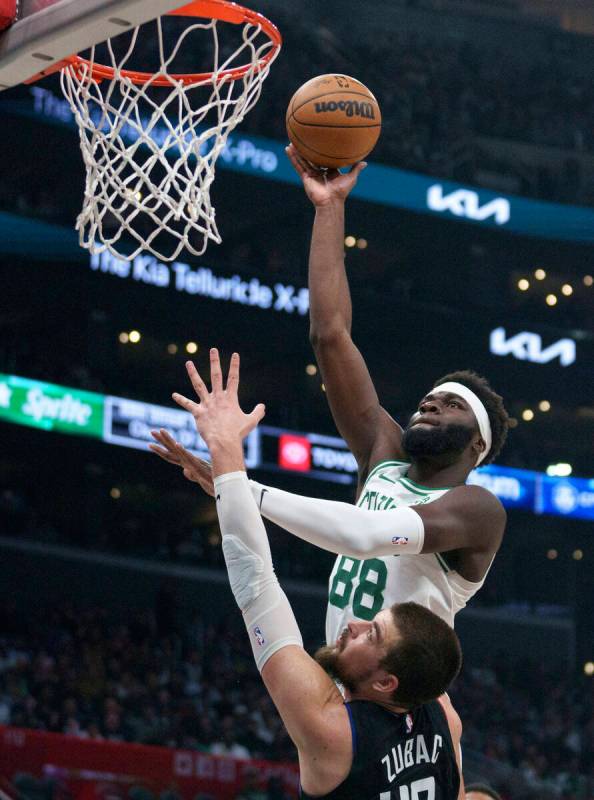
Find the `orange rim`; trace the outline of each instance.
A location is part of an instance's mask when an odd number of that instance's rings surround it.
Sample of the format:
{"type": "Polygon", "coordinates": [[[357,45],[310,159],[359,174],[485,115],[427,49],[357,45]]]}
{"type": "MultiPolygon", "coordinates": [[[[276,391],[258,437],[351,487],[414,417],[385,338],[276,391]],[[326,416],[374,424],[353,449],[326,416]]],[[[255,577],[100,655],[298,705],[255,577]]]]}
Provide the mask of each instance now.
{"type": "MultiPolygon", "coordinates": [[[[263,15],[228,0],[194,0],[189,3],[168,13],[167,16],[183,16],[215,19],[235,24],[248,23],[261,27],[262,32],[268,36],[273,46],[267,53],[258,60],[256,72],[261,72],[274,58],[282,45],[282,37],[276,26],[263,15]]],[[[119,74],[138,86],[150,82],[152,86],[170,86],[174,82],[181,82],[187,85],[202,83],[211,79],[214,72],[179,74],[172,74],[165,77],[155,77],[155,73],[149,73],[131,70],[121,70],[119,74]]],[[[115,68],[91,62],[77,54],[63,60],[57,67],[61,68],[69,66],[79,73],[86,68],[95,80],[114,79],[115,68]]],[[[218,80],[228,79],[235,80],[243,76],[255,66],[251,63],[225,70],[218,74],[218,80]]]]}

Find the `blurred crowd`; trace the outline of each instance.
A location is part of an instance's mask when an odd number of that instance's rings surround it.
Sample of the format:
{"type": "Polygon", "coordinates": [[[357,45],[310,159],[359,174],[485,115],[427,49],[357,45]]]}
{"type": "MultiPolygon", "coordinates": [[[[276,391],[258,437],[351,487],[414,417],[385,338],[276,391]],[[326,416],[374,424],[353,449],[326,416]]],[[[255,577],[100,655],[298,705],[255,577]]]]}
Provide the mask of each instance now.
{"type": "MultiPolygon", "coordinates": [[[[25,625],[18,623],[14,604],[0,605],[0,724],[46,730],[89,739],[131,742],[178,747],[243,758],[295,760],[295,751],[254,667],[240,618],[214,623],[195,613],[183,627],[176,626],[160,608],[135,615],[125,622],[111,622],[104,608],[84,610],[67,604],[42,610],[25,625]]],[[[594,696],[592,681],[574,682],[566,672],[548,665],[514,662],[509,655],[497,657],[486,666],[467,666],[451,694],[464,722],[463,746],[468,753],[478,753],[518,768],[528,783],[536,786],[543,781],[563,800],[588,800],[594,796],[594,696]]]]}
{"type": "Polygon", "coordinates": [[[435,31],[422,35],[391,28],[388,14],[384,26],[373,33],[373,58],[369,58],[369,38],[355,26],[310,28],[308,21],[289,14],[276,20],[284,34],[284,49],[270,71],[261,101],[243,122],[244,130],[285,139],[284,117],[288,100],[302,82],[320,73],[335,72],[356,76],[373,91],[382,108],[383,130],[372,159],[435,176],[480,184],[498,183],[500,189],[550,200],[575,203],[594,203],[594,189],[585,178],[580,157],[594,151],[594,82],[589,71],[578,68],[568,43],[527,57],[520,47],[507,50],[482,41],[472,42],[449,38],[435,31]],[[521,149],[490,147],[489,140],[505,140],[560,151],[553,154],[544,152],[542,159],[523,159],[521,149]]]}
{"type": "Polygon", "coordinates": [[[565,800],[590,800],[594,795],[594,685],[591,679],[576,680],[567,669],[536,662],[515,662],[509,654],[502,655],[483,666],[468,665],[453,688],[452,699],[463,720],[463,746],[466,751],[479,752],[485,756],[510,765],[519,770],[529,786],[543,782],[565,800]]]}
{"type": "Polygon", "coordinates": [[[69,605],[43,611],[25,627],[15,623],[14,608],[8,603],[0,608],[0,724],[47,730],[94,740],[124,741],[190,749],[242,758],[263,758],[280,761],[295,759],[295,751],[254,668],[244,635],[238,624],[223,622],[210,624],[197,613],[179,629],[159,604],[155,612],[139,613],[124,624],[110,622],[104,609],[96,608],[84,611],[69,605]]]}

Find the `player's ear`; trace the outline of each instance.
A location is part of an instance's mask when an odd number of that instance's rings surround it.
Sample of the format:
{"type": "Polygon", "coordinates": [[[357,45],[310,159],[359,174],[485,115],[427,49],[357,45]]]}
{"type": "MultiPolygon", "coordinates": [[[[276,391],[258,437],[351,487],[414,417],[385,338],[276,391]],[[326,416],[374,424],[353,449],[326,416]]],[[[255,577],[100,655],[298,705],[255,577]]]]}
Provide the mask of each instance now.
{"type": "Polygon", "coordinates": [[[390,695],[398,688],[399,683],[397,678],[395,675],[383,672],[381,676],[373,682],[372,687],[376,691],[390,695]]]}
{"type": "Polygon", "coordinates": [[[479,436],[473,445],[473,449],[476,455],[477,459],[484,451],[486,447],[486,443],[480,435],[479,436]]]}

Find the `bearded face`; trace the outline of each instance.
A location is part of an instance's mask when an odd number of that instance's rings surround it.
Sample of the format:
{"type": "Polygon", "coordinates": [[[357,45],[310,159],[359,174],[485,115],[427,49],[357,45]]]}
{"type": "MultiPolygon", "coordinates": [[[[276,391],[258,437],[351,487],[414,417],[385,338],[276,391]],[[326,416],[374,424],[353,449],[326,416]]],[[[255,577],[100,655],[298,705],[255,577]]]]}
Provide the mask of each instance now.
{"type": "Polygon", "coordinates": [[[437,456],[447,454],[455,455],[462,453],[471,441],[474,433],[474,428],[462,423],[454,423],[444,424],[440,422],[435,423],[421,422],[417,420],[413,423],[409,422],[403,433],[402,445],[407,454],[413,459],[418,459],[429,456],[437,456]]]}
{"type": "Polygon", "coordinates": [[[370,668],[366,667],[362,670],[357,670],[356,665],[349,664],[348,660],[341,658],[341,653],[338,647],[323,646],[318,649],[314,656],[314,658],[329,675],[340,682],[351,694],[355,693],[362,682],[367,679],[373,674],[374,668],[370,668]]]}

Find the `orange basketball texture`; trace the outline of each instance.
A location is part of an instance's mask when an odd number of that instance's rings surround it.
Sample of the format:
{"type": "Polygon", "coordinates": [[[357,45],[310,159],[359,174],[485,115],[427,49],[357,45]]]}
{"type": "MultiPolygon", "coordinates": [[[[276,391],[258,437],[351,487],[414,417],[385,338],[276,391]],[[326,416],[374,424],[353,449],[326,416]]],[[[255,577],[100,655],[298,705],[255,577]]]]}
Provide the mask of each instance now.
{"type": "Polygon", "coordinates": [[[286,125],[289,138],[301,155],[316,166],[335,168],[350,165],[365,158],[375,145],[381,130],[381,113],[376,99],[366,86],[359,81],[346,75],[327,74],[315,77],[304,84],[295,92],[288,106],[286,117],[286,125]]]}

